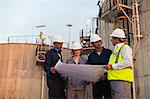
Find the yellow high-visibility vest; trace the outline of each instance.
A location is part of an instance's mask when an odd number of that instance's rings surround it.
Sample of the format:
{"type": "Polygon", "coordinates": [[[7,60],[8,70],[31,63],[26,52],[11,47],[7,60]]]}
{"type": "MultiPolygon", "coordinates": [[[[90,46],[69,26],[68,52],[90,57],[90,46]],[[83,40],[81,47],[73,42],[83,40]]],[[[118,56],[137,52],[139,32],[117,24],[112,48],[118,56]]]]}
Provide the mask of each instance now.
{"type": "MultiPolygon", "coordinates": [[[[131,68],[117,69],[108,70],[107,77],[108,75],[108,80],[121,80],[126,81],[133,82],[133,71],[132,66],[131,68]]],[[[111,55],[109,60],[109,64],[113,64],[121,62],[123,62],[122,54],[122,50],[125,45],[125,44],[121,46],[116,49],[111,55]]]]}

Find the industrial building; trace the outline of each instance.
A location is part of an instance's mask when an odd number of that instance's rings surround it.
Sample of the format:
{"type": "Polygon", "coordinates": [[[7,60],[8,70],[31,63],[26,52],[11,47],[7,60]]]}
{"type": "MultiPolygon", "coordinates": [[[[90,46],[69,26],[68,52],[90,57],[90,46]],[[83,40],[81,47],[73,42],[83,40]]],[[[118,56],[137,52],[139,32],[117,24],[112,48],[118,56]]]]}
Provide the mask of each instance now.
{"type": "MultiPolygon", "coordinates": [[[[105,0],[102,2],[98,1],[99,12],[97,18],[92,18],[92,20],[96,20],[96,25],[97,25],[96,29],[92,29],[89,35],[84,35],[84,30],[81,31],[80,39],[83,46],[85,50],[85,54],[89,54],[89,52],[93,49],[90,43],[90,37],[92,33],[98,33],[102,38],[103,46],[107,48],[113,49],[113,45],[111,44],[110,37],[111,32],[116,28],[121,28],[125,31],[127,38],[127,43],[133,48],[134,68],[134,74],[135,80],[133,84],[133,89],[132,91],[133,99],[150,99],[150,75],[149,68],[150,60],[149,62],[150,56],[150,27],[149,29],[150,21],[149,22],[150,14],[150,0],[105,0]]],[[[42,43],[39,44],[37,37],[33,38],[33,35],[32,38],[24,37],[10,37],[6,38],[4,42],[0,44],[0,69],[0,99],[47,99],[47,88],[45,80],[45,76],[44,74],[42,65],[44,61],[44,55],[52,46],[42,44],[42,43]],[[22,42],[23,38],[24,38],[24,42],[22,42]],[[29,41],[32,39],[35,41],[29,41]]],[[[63,52],[64,59],[70,58],[70,50],[64,47],[63,52]]]]}
{"type": "Polygon", "coordinates": [[[150,33],[150,29],[148,28],[150,24],[149,17],[150,19],[150,8],[149,3],[150,5],[150,0],[105,0],[105,1],[99,4],[99,11],[98,22],[99,34],[103,39],[104,46],[109,48],[111,49],[113,48],[113,44],[112,46],[109,35],[111,34],[112,30],[118,27],[123,29],[126,33],[127,38],[127,42],[133,49],[134,63],[135,83],[134,85],[135,89],[134,91],[133,89],[134,99],[150,99],[150,76],[149,67],[150,61],[149,63],[150,55],[150,39],[149,41],[150,33]]]}

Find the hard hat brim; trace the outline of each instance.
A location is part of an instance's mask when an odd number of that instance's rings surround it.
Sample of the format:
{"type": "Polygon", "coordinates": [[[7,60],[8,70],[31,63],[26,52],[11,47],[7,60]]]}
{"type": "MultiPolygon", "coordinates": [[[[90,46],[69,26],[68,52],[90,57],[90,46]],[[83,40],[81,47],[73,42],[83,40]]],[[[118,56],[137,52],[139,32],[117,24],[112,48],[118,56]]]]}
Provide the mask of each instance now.
{"type": "Polygon", "coordinates": [[[126,38],[127,37],[115,36],[111,34],[111,35],[108,36],[113,37],[122,38],[126,38]]]}

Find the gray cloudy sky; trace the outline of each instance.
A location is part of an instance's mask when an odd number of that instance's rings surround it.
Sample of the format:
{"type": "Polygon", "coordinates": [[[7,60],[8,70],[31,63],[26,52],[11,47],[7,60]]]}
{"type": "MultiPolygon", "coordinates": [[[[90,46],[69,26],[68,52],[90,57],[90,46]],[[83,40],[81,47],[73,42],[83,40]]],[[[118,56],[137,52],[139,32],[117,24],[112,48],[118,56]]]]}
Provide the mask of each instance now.
{"type": "Polygon", "coordinates": [[[54,34],[62,35],[65,41],[68,41],[68,29],[65,24],[72,24],[71,33],[71,41],[75,41],[79,39],[79,31],[83,28],[85,28],[86,23],[88,19],[94,16],[97,16],[98,12],[98,6],[96,5],[98,0],[0,0],[0,36],[17,35],[29,35],[38,34],[39,30],[45,32],[45,34],[50,35],[56,35],[54,34]],[[45,25],[45,27],[41,28],[37,28],[35,27],[39,25],[45,25]]]}

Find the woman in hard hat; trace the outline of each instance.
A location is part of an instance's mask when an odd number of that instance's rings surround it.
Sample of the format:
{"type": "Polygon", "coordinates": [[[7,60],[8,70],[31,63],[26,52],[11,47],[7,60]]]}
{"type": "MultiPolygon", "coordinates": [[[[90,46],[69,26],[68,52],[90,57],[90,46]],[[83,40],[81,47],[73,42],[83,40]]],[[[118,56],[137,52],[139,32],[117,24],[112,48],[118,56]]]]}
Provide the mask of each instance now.
{"type": "Polygon", "coordinates": [[[133,64],[132,53],[132,49],[126,44],[125,43],[125,39],[126,37],[124,31],[121,29],[118,28],[114,30],[110,36],[112,37],[111,41],[114,46],[114,50],[109,60],[109,64],[104,67],[105,68],[108,70],[107,73],[109,82],[110,80],[110,84],[112,92],[112,99],[131,99],[131,82],[133,82],[133,67],[132,69],[133,64]]]}
{"type": "MultiPolygon", "coordinates": [[[[68,77],[67,90],[67,99],[85,99],[85,95],[86,85],[85,81],[77,79],[71,78],[68,77]]],[[[72,45],[71,49],[72,51],[71,50],[72,57],[66,61],[66,63],[71,64],[85,64],[86,62],[87,61],[83,58],[81,58],[82,47],[80,43],[78,42],[74,42],[72,45]]]]}

